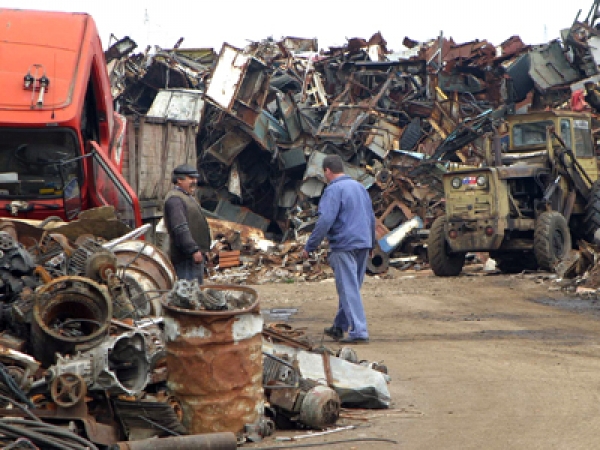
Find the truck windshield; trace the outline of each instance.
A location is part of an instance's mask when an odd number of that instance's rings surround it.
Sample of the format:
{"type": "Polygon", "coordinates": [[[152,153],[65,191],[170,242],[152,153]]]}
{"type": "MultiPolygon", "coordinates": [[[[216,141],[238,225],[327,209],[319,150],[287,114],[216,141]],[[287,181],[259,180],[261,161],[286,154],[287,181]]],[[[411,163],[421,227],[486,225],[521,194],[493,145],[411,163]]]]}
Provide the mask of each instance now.
{"type": "Polygon", "coordinates": [[[544,121],[516,124],[512,126],[512,135],[513,147],[538,146],[546,143],[546,137],[547,127],[553,126],[553,122],[548,120],[544,121]]]}
{"type": "Polygon", "coordinates": [[[14,129],[0,128],[0,198],[44,198],[61,196],[63,187],[71,180],[79,177],[81,164],[79,160],[73,161],[79,154],[77,137],[72,130],[60,128],[50,129],[14,129]]]}

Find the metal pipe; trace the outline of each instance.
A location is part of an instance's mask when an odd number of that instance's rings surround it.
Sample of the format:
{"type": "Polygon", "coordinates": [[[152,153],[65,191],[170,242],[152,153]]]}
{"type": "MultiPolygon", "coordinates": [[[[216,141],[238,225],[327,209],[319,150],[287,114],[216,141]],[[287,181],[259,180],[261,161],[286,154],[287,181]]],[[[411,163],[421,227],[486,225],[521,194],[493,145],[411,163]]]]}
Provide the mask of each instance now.
{"type": "Polygon", "coordinates": [[[111,249],[117,245],[125,241],[135,239],[147,233],[150,228],[151,228],[151,224],[145,224],[140,227],[135,229],[128,233],[118,238],[112,240],[102,245],[105,249],[111,249]]]}
{"type": "Polygon", "coordinates": [[[413,229],[423,227],[423,221],[419,216],[415,216],[388,233],[378,241],[380,249],[385,253],[389,254],[399,246],[413,229]]]}
{"type": "Polygon", "coordinates": [[[155,438],[132,441],[119,442],[110,450],[236,450],[237,446],[237,442],[235,434],[231,432],[222,432],[218,433],[212,433],[195,435],[181,436],[162,438],[155,438]]]}
{"type": "Polygon", "coordinates": [[[495,167],[499,167],[502,166],[502,154],[501,141],[500,136],[496,133],[495,132],[493,139],[493,143],[494,163],[495,167]]]}

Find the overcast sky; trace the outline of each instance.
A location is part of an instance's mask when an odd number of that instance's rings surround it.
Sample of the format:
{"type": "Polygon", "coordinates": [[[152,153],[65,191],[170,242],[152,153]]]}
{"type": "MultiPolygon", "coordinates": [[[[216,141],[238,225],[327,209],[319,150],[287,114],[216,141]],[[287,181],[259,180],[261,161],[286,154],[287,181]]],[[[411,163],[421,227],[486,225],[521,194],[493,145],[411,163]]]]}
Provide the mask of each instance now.
{"type": "Polygon", "coordinates": [[[592,0],[430,0],[426,1],[388,0],[368,1],[346,0],[235,0],[197,0],[188,2],[107,0],[1,0],[1,7],[86,12],[91,14],[96,20],[104,47],[108,45],[112,33],[118,38],[128,35],[138,43],[140,49],[149,44],[167,48],[172,47],[181,36],[185,38],[182,47],[212,47],[218,51],[224,41],[242,48],[248,40],[258,41],[270,36],[276,39],[286,36],[318,38],[320,48],[344,44],[347,38],[357,37],[368,38],[379,30],[387,41],[389,50],[398,50],[405,36],[420,41],[436,38],[442,30],[446,37],[453,37],[457,43],[486,39],[496,46],[516,33],[527,44],[540,44],[558,37],[561,29],[570,27],[580,9],[580,20],[584,20],[592,5],[592,0]]]}

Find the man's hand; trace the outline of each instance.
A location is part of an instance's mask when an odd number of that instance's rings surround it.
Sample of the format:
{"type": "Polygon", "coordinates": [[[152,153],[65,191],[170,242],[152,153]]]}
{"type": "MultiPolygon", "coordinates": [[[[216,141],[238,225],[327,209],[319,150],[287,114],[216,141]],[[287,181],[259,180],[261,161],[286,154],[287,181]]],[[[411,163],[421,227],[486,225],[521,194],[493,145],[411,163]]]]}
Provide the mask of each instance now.
{"type": "Polygon", "coordinates": [[[203,262],[204,258],[202,252],[199,250],[193,254],[193,259],[196,264],[199,264],[203,262]]]}
{"type": "Polygon", "coordinates": [[[302,255],[303,259],[307,259],[309,258],[309,254],[305,249],[302,251],[302,255]]]}

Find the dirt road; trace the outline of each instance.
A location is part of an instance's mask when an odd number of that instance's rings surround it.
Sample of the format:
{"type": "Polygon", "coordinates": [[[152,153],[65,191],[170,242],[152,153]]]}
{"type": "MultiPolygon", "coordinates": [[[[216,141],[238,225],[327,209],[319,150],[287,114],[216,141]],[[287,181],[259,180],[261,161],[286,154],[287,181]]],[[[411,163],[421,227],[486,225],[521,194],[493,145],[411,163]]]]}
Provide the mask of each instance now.
{"type": "MultiPolygon", "coordinates": [[[[389,410],[359,410],[360,420],[341,419],[339,423],[359,425],[357,429],[317,438],[302,440],[301,444],[360,438],[391,438],[399,443],[353,442],[327,445],[333,449],[461,449],[600,449],[600,319],[592,302],[566,298],[561,292],[550,290],[550,282],[539,283],[529,277],[501,275],[488,276],[468,275],[450,279],[433,277],[429,272],[395,272],[389,279],[367,278],[363,290],[371,336],[370,344],[355,347],[361,360],[384,361],[392,378],[389,388],[394,402],[389,410]]],[[[298,308],[287,323],[295,327],[306,327],[307,334],[314,340],[321,340],[323,327],[330,325],[337,303],[333,279],[320,282],[260,285],[255,287],[259,293],[262,308],[298,308]]],[[[261,447],[285,445],[270,438],[254,446],[261,447]]],[[[324,342],[334,350],[339,347],[326,337],[324,342]]]]}

